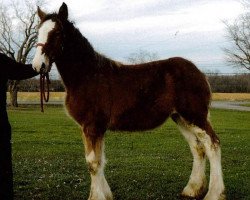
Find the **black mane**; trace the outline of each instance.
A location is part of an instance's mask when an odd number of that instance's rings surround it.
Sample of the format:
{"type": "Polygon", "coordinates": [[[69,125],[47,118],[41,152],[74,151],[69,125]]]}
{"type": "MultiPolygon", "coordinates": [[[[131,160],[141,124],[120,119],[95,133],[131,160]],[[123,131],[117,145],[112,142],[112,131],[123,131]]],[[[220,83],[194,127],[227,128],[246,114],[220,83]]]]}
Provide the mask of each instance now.
{"type": "Polygon", "coordinates": [[[74,22],[68,21],[67,21],[62,24],[63,26],[63,35],[64,33],[63,47],[65,50],[64,54],[63,52],[63,57],[67,57],[67,60],[71,60],[80,61],[84,63],[85,63],[87,60],[88,64],[92,64],[90,69],[96,69],[101,70],[99,69],[103,67],[101,66],[108,66],[112,68],[115,66],[111,63],[116,63],[116,62],[99,53],[95,51],[93,47],[86,37],[83,36],[79,29],[75,27],[74,22]],[[103,63],[107,64],[103,65],[103,63]]]}
{"type": "Polygon", "coordinates": [[[65,46],[64,48],[70,49],[74,49],[74,52],[77,54],[72,55],[74,58],[75,60],[77,55],[78,58],[81,58],[87,56],[88,58],[92,58],[95,56],[95,52],[94,49],[90,43],[81,33],[78,28],[75,27],[73,22],[67,21],[63,24],[63,30],[64,38],[63,42],[65,46]]]}

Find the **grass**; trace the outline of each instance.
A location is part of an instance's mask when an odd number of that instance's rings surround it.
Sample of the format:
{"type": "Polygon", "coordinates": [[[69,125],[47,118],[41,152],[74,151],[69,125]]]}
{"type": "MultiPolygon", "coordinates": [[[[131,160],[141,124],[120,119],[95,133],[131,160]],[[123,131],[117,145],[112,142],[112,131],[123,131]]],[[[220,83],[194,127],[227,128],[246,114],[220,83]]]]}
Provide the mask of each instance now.
{"type": "Polygon", "coordinates": [[[250,107],[250,103],[244,103],[246,104],[241,104],[241,106],[243,106],[250,107]]]}
{"type": "MultiPolygon", "coordinates": [[[[12,125],[13,135],[13,159],[15,199],[52,199],[56,200],[67,199],[87,199],[90,185],[90,180],[84,158],[84,149],[81,138],[80,129],[71,119],[67,117],[62,106],[45,106],[45,113],[41,113],[39,106],[26,106],[16,109],[9,109],[8,113],[12,125]]],[[[106,132],[106,155],[108,162],[106,169],[106,176],[114,195],[115,199],[124,200],[166,199],[173,200],[180,199],[178,195],[186,184],[191,172],[192,160],[188,145],[184,140],[172,121],[170,120],[162,126],[152,131],[131,133],[125,132],[106,132]]],[[[244,112],[221,110],[212,110],[211,116],[214,127],[222,142],[222,158],[224,177],[228,199],[250,199],[249,189],[250,185],[249,159],[250,151],[249,141],[250,137],[250,112],[244,112]]]]}

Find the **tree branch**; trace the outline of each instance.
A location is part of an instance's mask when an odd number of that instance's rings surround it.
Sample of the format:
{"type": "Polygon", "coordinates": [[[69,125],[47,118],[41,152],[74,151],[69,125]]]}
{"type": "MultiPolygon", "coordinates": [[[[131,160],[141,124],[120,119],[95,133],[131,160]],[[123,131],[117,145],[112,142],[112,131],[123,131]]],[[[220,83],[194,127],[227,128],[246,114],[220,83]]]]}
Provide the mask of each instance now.
{"type": "Polygon", "coordinates": [[[233,24],[229,24],[225,22],[224,23],[226,26],[228,34],[227,37],[231,42],[232,44],[232,48],[223,49],[226,54],[227,56],[227,61],[231,64],[238,66],[244,67],[244,68],[249,70],[250,68],[250,14],[246,13],[238,18],[233,24]]]}

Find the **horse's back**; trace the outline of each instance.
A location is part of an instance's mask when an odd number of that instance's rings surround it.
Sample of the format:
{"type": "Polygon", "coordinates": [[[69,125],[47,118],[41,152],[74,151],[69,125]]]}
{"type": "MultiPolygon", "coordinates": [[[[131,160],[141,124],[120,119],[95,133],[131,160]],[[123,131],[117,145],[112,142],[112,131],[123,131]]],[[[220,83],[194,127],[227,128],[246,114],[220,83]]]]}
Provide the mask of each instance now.
{"type": "Polygon", "coordinates": [[[204,101],[205,104],[208,105],[210,101],[211,95],[210,86],[205,75],[190,61],[181,57],[173,57],[168,59],[155,61],[137,65],[133,68],[137,68],[150,74],[154,74],[155,73],[159,76],[163,75],[165,78],[166,89],[170,89],[170,87],[173,87],[177,96],[179,97],[194,96],[200,97],[199,99],[204,101]]]}

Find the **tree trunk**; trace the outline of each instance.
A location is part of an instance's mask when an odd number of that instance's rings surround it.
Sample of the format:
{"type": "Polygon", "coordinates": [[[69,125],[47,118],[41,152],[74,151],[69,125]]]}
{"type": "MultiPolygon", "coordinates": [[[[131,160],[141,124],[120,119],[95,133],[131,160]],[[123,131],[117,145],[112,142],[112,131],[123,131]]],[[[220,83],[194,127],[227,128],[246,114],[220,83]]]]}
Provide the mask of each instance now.
{"type": "Polygon", "coordinates": [[[15,81],[10,81],[9,85],[10,97],[10,105],[14,107],[18,107],[17,96],[19,88],[19,85],[20,81],[19,81],[13,80],[15,81]]]}

